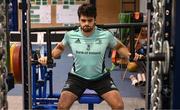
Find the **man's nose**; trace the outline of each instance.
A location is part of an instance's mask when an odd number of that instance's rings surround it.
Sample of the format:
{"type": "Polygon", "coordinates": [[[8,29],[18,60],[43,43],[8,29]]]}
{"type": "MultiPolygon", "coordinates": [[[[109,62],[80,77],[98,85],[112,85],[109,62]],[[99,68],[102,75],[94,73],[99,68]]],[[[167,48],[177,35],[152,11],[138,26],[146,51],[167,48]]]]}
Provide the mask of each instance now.
{"type": "Polygon", "coordinates": [[[90,23],[87,21],[84,23],[87,25],[90,23]]]}

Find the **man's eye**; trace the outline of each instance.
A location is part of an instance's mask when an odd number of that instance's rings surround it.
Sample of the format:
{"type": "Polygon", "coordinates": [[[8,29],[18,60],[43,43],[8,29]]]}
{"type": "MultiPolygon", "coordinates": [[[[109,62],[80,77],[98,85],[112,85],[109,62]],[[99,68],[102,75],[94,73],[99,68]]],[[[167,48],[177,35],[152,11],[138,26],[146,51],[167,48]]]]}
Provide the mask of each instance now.
{"type": "Polygon", "coordinates": [[[84,20],[83,19],[80,21],[84,22],[89,21],[87,22],[92,22],[92,19],[84,20]]]}
{"type": "Polygon", "coordinates": [[[82,22],[86,22],[86,20],[81,20],[82,22]]]}
{"type": "Polygon", "coordinates": [[[92,19],[91,19],[89,20],[88,21],[88,22],[92,22],[92,19]]]}

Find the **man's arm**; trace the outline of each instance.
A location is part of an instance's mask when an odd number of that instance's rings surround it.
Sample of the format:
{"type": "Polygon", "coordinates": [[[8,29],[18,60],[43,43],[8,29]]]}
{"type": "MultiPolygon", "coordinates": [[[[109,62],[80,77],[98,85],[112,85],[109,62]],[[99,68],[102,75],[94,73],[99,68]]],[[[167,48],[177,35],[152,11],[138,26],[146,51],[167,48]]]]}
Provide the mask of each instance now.
{"type": "MultiPolygon", "coordinates": [[[[117,43],[115,47],[116,51],[117,49],[118,54],[119,54],[127,58],[129,58],[131,54],[128,49],[120,40],[116,39],[117,43]]],[[[134,59],[132,60],[137,61],[140,57],[140,55],[136,53],[135,54],[134,59]]]]}
{"type": "MultiPolygon", "coordinates": [[[[62,53],[63,52],[65,47],[61,41],[60,43],[58,43],[52,51],[52,57],[55,59],[59,58],[59,57],[62,53]]],[[[38,62],[42,64],[42,65],[46,65],[47,63],[47,55],[46,57],[42,57],[38,59],[38,62]]]]}
{"type": "Polygon", "coordinates": [[[56,59],[60,57],[59,56],[63,53],[65,47],[61,41],[60,43],[58,43],[52,51],[52,57],[56,59]]]}
{"type": "Polygon", "coordinates": [[[128,58],[131,54],[128,49],[122,42],[117,39],[116,38],[117,43],[115,47],[113,48],[117,50],[118,54],[124,55],[123,56],[128,58]]]}

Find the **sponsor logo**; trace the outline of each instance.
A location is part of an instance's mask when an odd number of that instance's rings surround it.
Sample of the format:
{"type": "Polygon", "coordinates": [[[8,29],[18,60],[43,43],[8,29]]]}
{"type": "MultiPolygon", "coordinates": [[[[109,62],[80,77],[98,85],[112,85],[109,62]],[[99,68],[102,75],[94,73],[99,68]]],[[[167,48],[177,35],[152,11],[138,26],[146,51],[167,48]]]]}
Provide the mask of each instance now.
{"type": "Polygon", "coordinates": [[[79,38],[74,42],[77,43],[81,43],[79,38]]]}
{"type": "Polygon", "coordinates": [[[98,44],[102,44],[102,41],[100,39],[96,39],[95,43],[98,44]]]}

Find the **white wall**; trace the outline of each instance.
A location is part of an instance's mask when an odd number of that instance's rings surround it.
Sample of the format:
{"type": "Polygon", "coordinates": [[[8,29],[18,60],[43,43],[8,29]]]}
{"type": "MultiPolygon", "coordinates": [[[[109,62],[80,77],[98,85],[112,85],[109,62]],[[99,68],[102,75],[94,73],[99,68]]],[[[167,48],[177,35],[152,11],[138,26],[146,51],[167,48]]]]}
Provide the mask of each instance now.
{"type": "Polygon", "coordinates": [[[140,0],[140,12],[147,13],[147,0],[140,0]]]}

